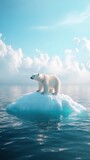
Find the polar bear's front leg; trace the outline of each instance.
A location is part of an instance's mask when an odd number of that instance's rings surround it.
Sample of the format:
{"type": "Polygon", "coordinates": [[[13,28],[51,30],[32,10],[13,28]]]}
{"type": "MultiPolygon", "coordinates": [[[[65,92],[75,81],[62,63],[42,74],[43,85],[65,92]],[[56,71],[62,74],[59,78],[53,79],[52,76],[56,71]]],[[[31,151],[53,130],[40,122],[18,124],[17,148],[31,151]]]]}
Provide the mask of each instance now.
{"type": "Polygon", "coordinates": [[[48,83],[44,82],[43,87],[44,87],[43,90],[42,94],[44,94],[48,93],[48,83]]]}
{"type": "Polygon", "coordinates": [[[39,82],[39,90],[38,88],[37,92],[41,92],[43,88],[42,84],[39,82]]]}

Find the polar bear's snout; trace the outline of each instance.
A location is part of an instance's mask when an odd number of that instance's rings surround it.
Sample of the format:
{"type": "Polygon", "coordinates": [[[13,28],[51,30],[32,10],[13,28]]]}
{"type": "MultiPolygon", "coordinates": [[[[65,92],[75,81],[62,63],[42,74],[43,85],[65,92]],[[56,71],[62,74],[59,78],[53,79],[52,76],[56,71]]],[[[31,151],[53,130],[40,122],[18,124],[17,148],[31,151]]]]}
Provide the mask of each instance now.
{"type": "Polygon", "coordinates": [[[30,79],[34,79],[33,75],[32,77],[31,75],[30,79]]]}
{"type": "Polygon", "coordinates": [[[33,75],[29,78],[32,79],[38,80],[39,74],[34,74],[36,75],[33,75]]]}

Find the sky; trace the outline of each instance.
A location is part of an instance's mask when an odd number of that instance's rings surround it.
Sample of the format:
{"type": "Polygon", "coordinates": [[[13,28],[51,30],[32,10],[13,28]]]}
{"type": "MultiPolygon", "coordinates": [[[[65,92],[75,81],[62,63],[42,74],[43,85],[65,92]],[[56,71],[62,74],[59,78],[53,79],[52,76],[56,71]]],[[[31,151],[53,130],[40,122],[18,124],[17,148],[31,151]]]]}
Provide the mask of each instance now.
{"type": "Polygon", "coordinates": [[[90,83],[90,0],[77,0],[79,1],[71,0],[17,0],[0,0],[0,74],[0,83],[8,84],[6,83],[14,84],[14,83],[18,84],[29,83],[28,77],[32,74],[37,72],[49,74],[55,74],[59,76],[63,82],[67,83],[71,83],[86,84],[90,83]]]}

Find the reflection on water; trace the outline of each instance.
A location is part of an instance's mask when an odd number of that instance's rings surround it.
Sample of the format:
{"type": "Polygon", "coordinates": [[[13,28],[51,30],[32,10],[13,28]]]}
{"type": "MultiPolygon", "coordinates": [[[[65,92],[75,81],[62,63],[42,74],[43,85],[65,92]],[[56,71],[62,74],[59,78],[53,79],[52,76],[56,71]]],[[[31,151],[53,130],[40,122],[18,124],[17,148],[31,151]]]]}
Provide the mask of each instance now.
{"type": "MultiPolygon", "coordinates": [[[[89,160],[90,158],[90,153],[89,155],[90,149],[90,117],[89,115],[84,117],[71,117],[65,118],[61,117],[58,119],[52,119],[48,121],[29,121],[25,121],[14,116],[10,115],[6,112],[6,106],[10,103],[14,101],[18,98],[24,94],[29,92],[35,90],[35,87],[34,89],[29,86],[4,86],[0,87],[0,160],[31,160],[29,159],[36,160],[44,159],[51,160],[74,160],[78,159],[85,160],[89,160]]],[[[90,91],[90,86],[63,86],[62,91],[63,93],[68,95],[72,98],[77,102],[81,103],[83,105],[87,108],[89,114],[90,114],[90,97],[89,99],[90,91]]]]}

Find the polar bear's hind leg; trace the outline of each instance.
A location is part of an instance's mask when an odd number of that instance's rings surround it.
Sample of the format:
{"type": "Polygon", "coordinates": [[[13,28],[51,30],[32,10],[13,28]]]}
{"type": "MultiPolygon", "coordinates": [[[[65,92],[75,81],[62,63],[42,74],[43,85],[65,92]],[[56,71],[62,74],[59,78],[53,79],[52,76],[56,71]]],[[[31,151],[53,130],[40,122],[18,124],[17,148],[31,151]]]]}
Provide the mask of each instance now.
{"type": "Polygon", "coordinates": [[[54,94],[55,91],[54,88],[50,88],[49,91],[49,93],[54,94]]]}
{"type": "Polygon", "coordinates": [[[54,95],[56,95],[60,93],[60,86],[58,82],[58,85],[55,86],[55,90],[54,95]]]}

